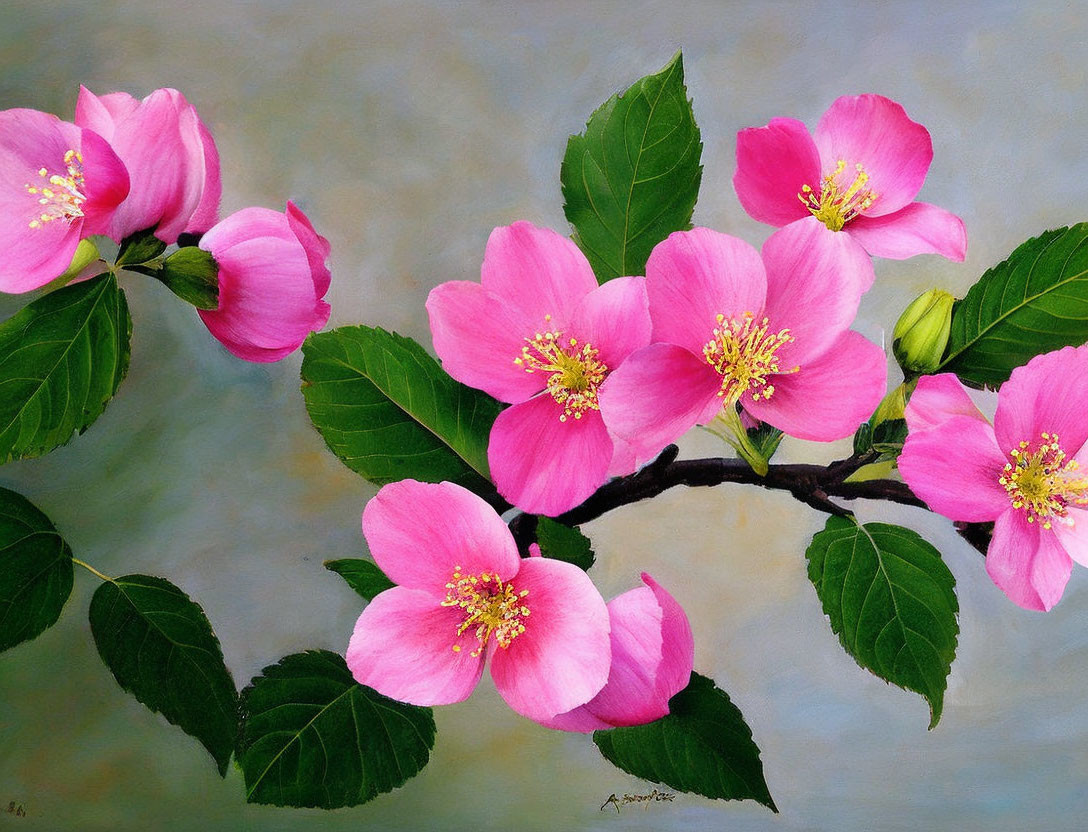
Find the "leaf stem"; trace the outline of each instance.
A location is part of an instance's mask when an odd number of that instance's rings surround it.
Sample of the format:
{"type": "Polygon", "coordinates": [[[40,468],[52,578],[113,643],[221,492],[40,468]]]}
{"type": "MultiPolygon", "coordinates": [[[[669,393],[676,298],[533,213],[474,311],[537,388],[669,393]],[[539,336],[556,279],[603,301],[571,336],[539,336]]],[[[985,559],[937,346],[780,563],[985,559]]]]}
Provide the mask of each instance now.
{"type": "Polygon", "coordinates": [[[72,562],[84,568],[103,581],[107,582],[114,583],[114,579],[107,576],[82,560],[72,557],[72,562]]]}

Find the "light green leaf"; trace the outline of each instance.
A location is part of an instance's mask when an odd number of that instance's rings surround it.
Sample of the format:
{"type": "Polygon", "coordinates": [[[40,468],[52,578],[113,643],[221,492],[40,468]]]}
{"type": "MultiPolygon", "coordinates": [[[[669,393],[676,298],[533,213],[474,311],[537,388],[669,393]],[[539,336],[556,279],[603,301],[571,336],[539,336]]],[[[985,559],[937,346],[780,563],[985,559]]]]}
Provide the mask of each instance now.
{"type": "Polygon", "coordinates": [[[645,274],[645,263],[653,247],[674,231],[689,229],[700,183],[702,143],[684,83],[682,55],[678,53],[659,73],[644,77],[620,95],[613,96],[590,117],[583,134],[570,136],[561,169],[565,216],[575,229],[574,239],[586,255],[601,283],[616,277],[645,274]]]}
{"type": "Polygon", "coordinates": [[[913,531],[893,525],[878,523],[860,525],[853,518],[829,517],[825,529],[815,535],[807,551],[809,577],[843,647],[859,665],[891,683],[922,695],[930,704],[932,729],[940,718],[947,679],[956,650],[958,631],[955,581],[936,549],[913,531]]]}

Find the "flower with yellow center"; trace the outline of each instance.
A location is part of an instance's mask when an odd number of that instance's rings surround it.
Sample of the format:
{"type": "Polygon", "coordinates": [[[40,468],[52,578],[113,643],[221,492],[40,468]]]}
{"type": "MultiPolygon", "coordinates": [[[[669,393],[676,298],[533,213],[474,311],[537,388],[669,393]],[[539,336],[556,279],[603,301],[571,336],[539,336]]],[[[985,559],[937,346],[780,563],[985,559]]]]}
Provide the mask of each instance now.
{"type": "Polygon", "coordinates": [[[840,179],[847,166],[846,161],[839,159],[833,172],[824,177],[818,195],[809,184],[803,184],[798,197],[801,202],[814,217],[822,222],[832,231],[841,231],[846,223],[858,216],[872,205],[878,195],[868,187],[869,175],[859,162],[854,167],[856,174],[853,180],[847,185],[840,179]]]}
{"type": "MultiPolygon", "coordinates": [[[[527,588],[517,592],[510,583],[502,581],[498,574],[485,571],[479,574],[464,574],[461,565],[456,565],[450,581],[445,584],[447,592],[446,597],[440,604],[444,607],[456,607],[464,611],[465,616],[455,632],[458,637],[473,627],[478,646],[469,654],[477,658],[486,647],[492,635],[500,648],[507,649],[515,638],[526,631],[525,621],[531,613],[524,600],[529,594],[527,588]]],[[[458,644],[453,644],[452,651],[459,652],[463,648],[458,644]]]]}
{"type": "MultiPolygon", "coordinates": [[[[580,420],[586,411],[599,409],[596,391],[608,373],[608,367],[598,359],[599,351],[588,343],[579,344],[577,337],[565,337],[558,329],[536,333],[530,338],[526,338],[520,354],[513,362],[529,373],[547,373],[546,388],[556,402],[564,408],[558,419],[563,423],[570,417],[580,420]]],[[[545,315],[545,321],[551,323],[552,315],[545,315]]]]}
{"type": "Polygon", "coordinates": [[[764,316],[758,324],[752,312],[745,312],[739,320],[726,318],[722,313],[715,316],[718,326],[713,329],[713,337],[702,349],[706,360],[721,376],[721,386],[717,394],[722,400],[725,407],[735,404],[745,392],[749,392],[754,400],[770,399],[775,389],[769,378],[782,372],[795,373],[801,368],[796,366],[784,371],[779,368],[777,352],[783,345],[795,340],[787,328],[775,333],[769,331],[770,321],[764,316]]]}
{"type": "Polygon", "coordinates": [[[65,167],[64,175],[55,173],[51,174],[45,166],[36,171],[44,183],[24,185],[27,193],[35,198],[40,212],[27,223],[31,229],[40,228],[43,223],[48,223],[59,219],[70,220],[84,217],[82,206],[87,197],[83,192],[84,186],[83,157],[79,151],[69,149],[63,156],[65,167]]]}
{"type": "Polygon", "coordinates": [[[1032,443],[1022,441],[1009,452],[1010,460],[1004,467],[999,482],[1009,495],[1013,508],[1023,510],[1029,523],[1039,522],[1044,529],[1051,529],[1054,522],[1069,526],[1073,526],[1073,518],[1069,516],[1068,505],[1081,506],[1088,505],[1088,479],[1077,476],[1078,462],[1067,458],[1059,443],[1059,435],[1043,432],[1041,436],[1042,442],[1032,450],[1032,443]]]}

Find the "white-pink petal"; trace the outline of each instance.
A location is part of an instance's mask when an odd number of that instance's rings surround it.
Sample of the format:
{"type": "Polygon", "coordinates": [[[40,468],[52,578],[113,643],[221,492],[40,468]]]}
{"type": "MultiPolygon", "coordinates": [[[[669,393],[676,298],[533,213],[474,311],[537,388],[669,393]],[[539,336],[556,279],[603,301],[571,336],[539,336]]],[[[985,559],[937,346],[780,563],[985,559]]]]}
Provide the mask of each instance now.
{"type": "Polygon", "coordinates": [[[909,431],[915,433],[925,430],[942,427],[947,420],[955,416],[968,416],[985,423],[987,419],[973,402],[966,390],[955,374],[945,373],[920,377],[905,409],[905,417],[909,431]]]}
{"type": "Polygon", "coordinates": [[[1072,560],[1061,546],[1052,530],[1043,529],[1038,522],[1028,523],[1026,512],[1010,508],[996,519],[992,540],[987,551],[986,570],[994,582],[1012,601],[1023,608],[1042,611],[1050,610],[1060,599],[1072,571],[1072,560]]]}
{"type": "Polygon", "coordinates": [[[573,311],[568,331],[563,334],[577,338],[580,344],[588,343],[600,352],[597,357],[610,370],[616,369],[630,353],[650,343],[652,329],[645,277],[619,277],[611,280],[585,295],[573,311]]]}
{"type": "Polygon", "coordinates": [[[906,259],[919,254],[934,253],[956,262],[963,262],[966,253],[967,237],[963,221],[957,216],[937,206],[921,202],[913,202],[896,212],[881,216],[860,216],[849,222],[845,229],[870,255],[890,259],[906,259]]]}

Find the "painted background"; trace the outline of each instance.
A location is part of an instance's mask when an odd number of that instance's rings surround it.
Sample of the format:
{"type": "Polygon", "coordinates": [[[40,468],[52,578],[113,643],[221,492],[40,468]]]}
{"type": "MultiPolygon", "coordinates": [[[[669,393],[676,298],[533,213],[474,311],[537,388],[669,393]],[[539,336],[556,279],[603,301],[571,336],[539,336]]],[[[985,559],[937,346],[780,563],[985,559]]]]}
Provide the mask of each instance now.
{"type": "MultiPolygon", "coordinates": [[[[35,107],[71,117],[80,81],[99,93],[176,86],[196,105],[218,140],[225,173],[224,212],[296,198],[333,245],[332,326],[365,321],[429,342],[423,302],[442,280],[476,278],[489,230],[520,218],[564,229],[557,172],[566,140],[604,99],[684,50],[688,85],[705,144],[703,185],[694,220],[759,244],[771,230],[746,218],[731,189],[735,132],[783,114],[813,123],[837,95],[873,91],[893,97],[932,132],[936,156],[921,197],[962,215],[970,237],[966,264],[931,257],[877,262],[877,286],[865,297],[857,328],[878,341],[910,299],[933,284],[962,293],[982,271],[1041,230],[1088,219],[1088,114],[1084,88],[1088,27],[1081,3],[672,3],[208,2],[0,2],[0,107],[35,107]]],[[[0,816],[0,827],[23,830],[702,829],[758,830],[1083,830],[1088,797],[1088,575],[1077,569],[1060,605],[1047,616],[1020,611],[990,584],[980,558],[940,519],[919,511],[857,505],[861,520],[894,519],[923,533],[941,549],[959,584],[961,636],[942,721],[928,733],[926,703],[863,672],[839,648],[806,578],[803,551],[824,518],[779,493],[727,486],[672,493],[589,524],[600,564],[592,574],[606,598],[633,586],[646,568],[687,607],[696,633],[696,669],[716,680],[742,709],[763,752],[767,781],[782,813],[688,796],[646,809],[598,810],[609,794],[650,790],[607,764],[587,739],[547,731],[514,715],[486,683],[468,703],[437,710],[438,742],[429,767],[405,787],[364,807],[330,813],[247,806],[237,770],[222,783],[201,746],[121,692],[95,653],[85,618],[95,581],[83,572],[59,624],[0,658],[0,808],[21,801],[28,817],[0,816]]],[[[238,686],[282,655],[309,647],[343,651],[361,603],[321,561],[365,554],[358,514],[374,490],[330,455],[308,422],[298,388],[299,356],[265,367],[234,360],[209,336],[193,312],[155,283],[133,276],[125,279],[135,325],[131,370],[119,396],[88,433],[46,458],[3,467],[0,483],[24,493],[54,520],[79,556],[109,573],[162,573],[204,605],[238,686]]],[[[782,459],[827,461],[848,449],[787,441],[782,459]]],[[[722,453],[710,436],[691,435],[684,453],[722,453]]]]}

